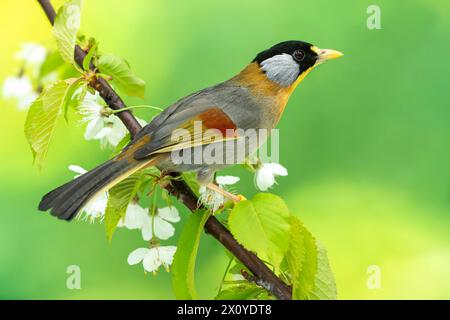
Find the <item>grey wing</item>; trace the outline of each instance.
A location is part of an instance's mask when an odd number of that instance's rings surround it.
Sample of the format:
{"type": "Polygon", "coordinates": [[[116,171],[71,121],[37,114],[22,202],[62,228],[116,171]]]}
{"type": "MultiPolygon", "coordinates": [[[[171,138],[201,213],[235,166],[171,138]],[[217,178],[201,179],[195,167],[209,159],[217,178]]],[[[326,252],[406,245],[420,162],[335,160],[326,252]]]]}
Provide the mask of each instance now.
{"type": "Polygon", "coordinates": [[[147,157],[153,152],[170,144],[172,132],[177,129],[183,126],[183,124],[208,110],[219,108],[235,123],[237,127],[245,130],[249,128],[258,128],[260,122],[259,115],[253,107],[253,102],[246,88],[228,85],[224,83],[200,91],[184,98],[167,108],[140,131],[133,141],[139,140],[142,136],[147,135],[151,137],[150,142],[135,152],[135,158],[139,160],[147,157]]]}

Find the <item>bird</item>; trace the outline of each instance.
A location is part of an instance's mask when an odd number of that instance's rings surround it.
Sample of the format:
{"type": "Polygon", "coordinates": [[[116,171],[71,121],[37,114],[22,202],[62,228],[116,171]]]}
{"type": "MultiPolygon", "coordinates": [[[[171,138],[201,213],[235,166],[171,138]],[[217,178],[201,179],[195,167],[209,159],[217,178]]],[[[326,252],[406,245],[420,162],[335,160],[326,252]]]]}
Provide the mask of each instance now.
{"type": "Polygon", "coordinates": [[[166,173],[196,172],[199,184],[220,192],[220,188],[213,183],[215,172],[244,159],[265,141],[258,141],[256,145],[250,143],[250,134],[246,135],[247,131],[270,130],[275,128],[293,91],[314,68],[326,61],[343,56],[341,52],[329,49],[321,49],[308,42],[293,40],[279,43],[261,52],[241,71],[230,79],[186,96],[165,109],[135,135],[127,146],[116,156],[75,179],[55,189],[44,195],[38,206],[40,211],[50,211],[51,215],[63,220],[72,220],[90,200],[100,193],[108,190],[137,171],[153,166],[166,173]],[[193,160],[199,154],[220,143],[217,153],[229,160],[230,156],[235,161],[211,163],[204,161],[177,161],[181,158],[193,160]],[[231,155],[231,146],[237,146],[239,140],[241,145],[249,147],[239,159],[235,154],[231,155]],[[189,133],[189,139],[172,138],[176,132],[189,133]],[[199,124],[204,133],[199,135],[195,132],[199,124]],[[176,162],[174,154],[179,155],[176,162]],[[234,132],[245,132],[240,135],[234,132]]]}

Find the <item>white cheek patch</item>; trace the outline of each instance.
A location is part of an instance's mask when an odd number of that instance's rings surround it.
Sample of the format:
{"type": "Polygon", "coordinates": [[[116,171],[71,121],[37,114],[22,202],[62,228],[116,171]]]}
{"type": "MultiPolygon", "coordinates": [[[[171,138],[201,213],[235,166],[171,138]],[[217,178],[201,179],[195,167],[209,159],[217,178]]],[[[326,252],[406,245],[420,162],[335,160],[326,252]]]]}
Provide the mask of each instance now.
{"type": "Polygon", "coordinates": [[[299,74],[299,66],[294,60],[291,55],[287,54],[280,54],[272,57],[261,62],[261,68],[265,71],[266,75],[271,81],[275,82],[281,86],[285,87],[289,86],[294,83],[297,78],[299,74]]]}

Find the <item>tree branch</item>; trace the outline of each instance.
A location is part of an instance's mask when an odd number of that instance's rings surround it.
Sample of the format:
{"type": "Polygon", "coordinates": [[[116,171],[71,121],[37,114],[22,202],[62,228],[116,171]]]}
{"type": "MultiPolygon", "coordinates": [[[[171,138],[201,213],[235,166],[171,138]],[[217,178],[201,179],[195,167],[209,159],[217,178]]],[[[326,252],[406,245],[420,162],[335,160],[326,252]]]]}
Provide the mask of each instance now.
{"type": "MultiPolygon", "coordinates": [[[[291,288],[288,286],[273,273],[257,256],[240,245],[232,235],[215,217],[211,216],[205,224],[205,231],[214,237],[253,273],[255,277],[265,283],[264,287],[279,299],[284,300],[291,299],[292,295],[291,288]]],[[[197,198],[185,181],[177,179],[173,179],[171,184],[166,185],[168,192],[177,198],[188,208],[192,211],[194,211],[202,207],[199,203],[197,198]]],[[[126,107],[125,103],[104,78],[94,77],[90,83],[91,87],[95,89],[105,101],[111,109],[117,110],[126,107]]],[[[142,128],[131,112],[129,110],[117,113],[118,116],[133,136],[142,128]]],[[[56,14],[54,9],[49,0],[38,0],[49,21],[53,25],[56,14]]],[[[83,60],[87,53],[77,45],[74,54],[75,60],[81,67],[83,60]]],[[[178,175],[174,172],[173,176],[178,175]]]]}

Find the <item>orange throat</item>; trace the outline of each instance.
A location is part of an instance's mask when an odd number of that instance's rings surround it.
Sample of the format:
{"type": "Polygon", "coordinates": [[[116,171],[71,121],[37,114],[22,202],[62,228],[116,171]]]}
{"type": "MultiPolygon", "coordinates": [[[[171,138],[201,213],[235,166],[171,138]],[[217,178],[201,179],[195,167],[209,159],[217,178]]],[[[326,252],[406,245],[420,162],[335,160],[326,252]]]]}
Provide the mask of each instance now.
{"type": "Polygon", "coordinates": [[[276,101],[273,105],[273,111],[276,116],[276,122],[280,118],[289,99],[294,90],[298,85],[314,67],[312,67],[302,73],[291,86],[284,87],[270,80],[261,69],[257,62],[252,62],[236,76],[232,80],[236,82],[238,85],[248,87],[255,97],[268,98],[272,98],[276,101]]]}

